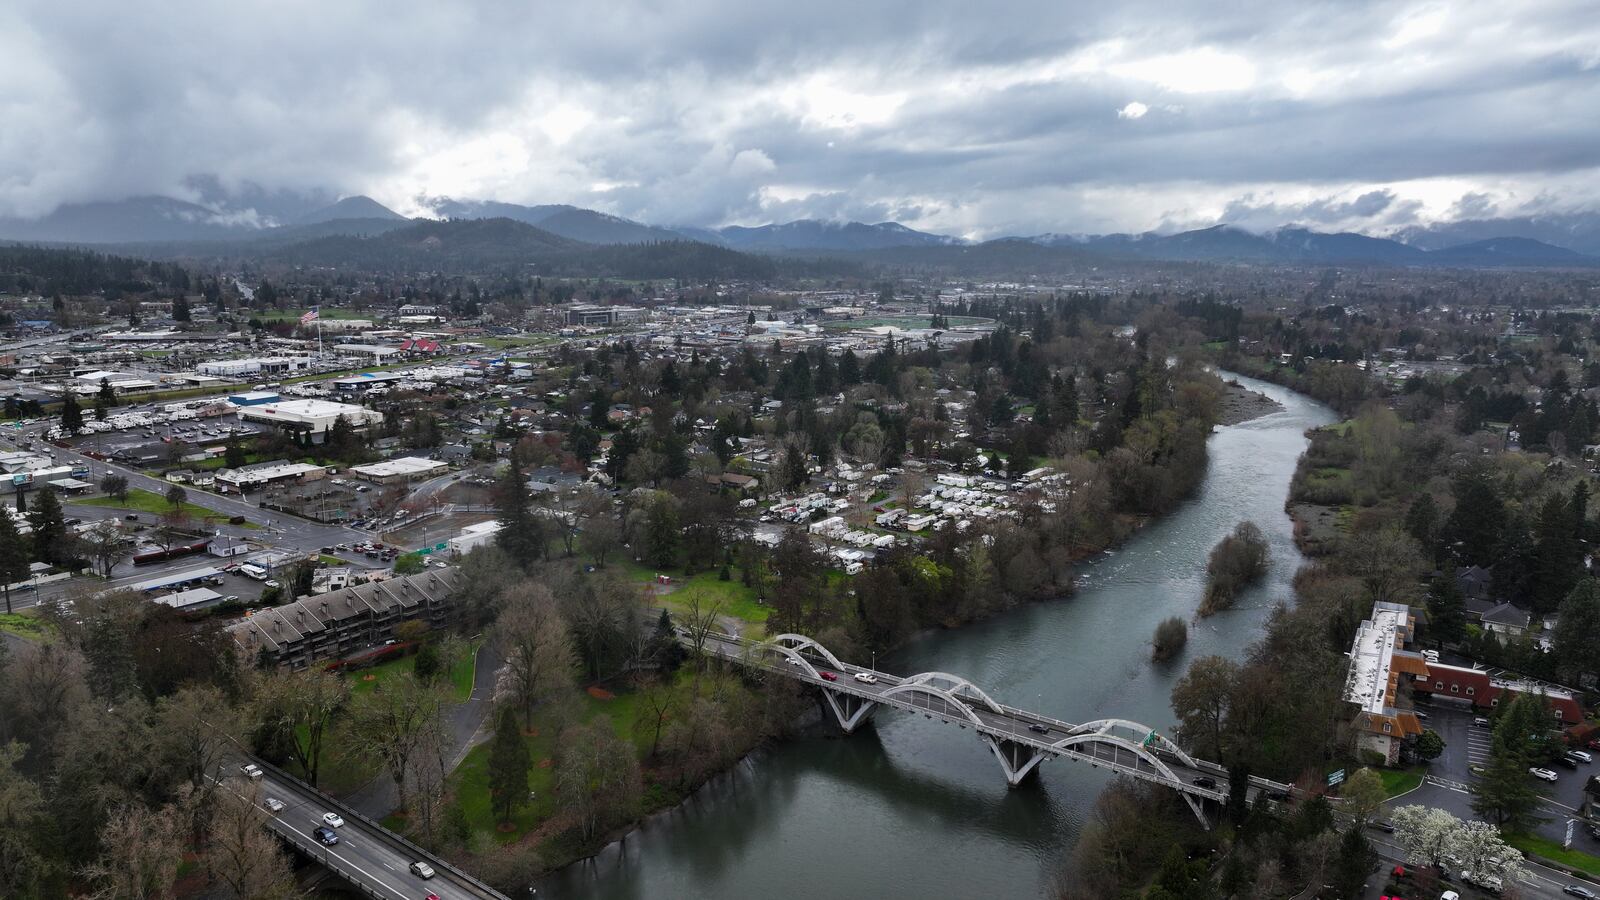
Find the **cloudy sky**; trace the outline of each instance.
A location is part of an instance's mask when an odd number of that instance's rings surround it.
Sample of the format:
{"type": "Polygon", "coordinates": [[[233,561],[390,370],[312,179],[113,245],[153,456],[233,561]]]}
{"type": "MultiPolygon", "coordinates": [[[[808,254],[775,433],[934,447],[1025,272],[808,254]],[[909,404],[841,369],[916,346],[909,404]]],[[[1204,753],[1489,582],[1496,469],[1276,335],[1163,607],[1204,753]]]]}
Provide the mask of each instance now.
{"type": "Polygon", "coordinates": [[[1031,233],[1171,229],[1228,221],[1261,228],[1287,223],[1378,232],[1416,221],[1600,208],[1600,4],[1589,0],[1465,3],[1255,2],[1187,4],[1160,2],[768,2],[756,0],[561,3],[245,0],[223,2],[10,0],[0,12],[0,215],[42,215],[60,203],[159,193],[195,199],[195,176],[207,176],[245,197],[280,190],[366,193],[404,213],[424,212],[429,196],[572,203],[658,224],[750,224],[804,217],[900,221],[917,228],[976,237],[1031,233]]]}

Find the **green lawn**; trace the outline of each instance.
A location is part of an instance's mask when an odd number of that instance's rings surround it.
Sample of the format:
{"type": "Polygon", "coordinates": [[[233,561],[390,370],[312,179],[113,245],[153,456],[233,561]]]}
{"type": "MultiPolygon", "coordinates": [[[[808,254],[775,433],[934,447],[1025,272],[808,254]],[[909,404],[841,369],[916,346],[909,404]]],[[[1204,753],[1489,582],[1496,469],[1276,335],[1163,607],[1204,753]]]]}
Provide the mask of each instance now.
{"type": "MultiPolygon", "coordinates": [[[[393,658],[376,665],[348,672],[353,694],[371,692],[377,685],[402,673],[413,671],[415,655],[406,655],[393,658]]],[[[473,682],[475,654],[480,642],[466,644],[466,650],[450,669],[449,676],[452,687],[453,699],[457,702],[463,702],[470,697],[473,682]]]]}
{"type": "Polygon", "coordinates": [[[770,615],[770,607],[757,603],[755,588],[743,585],[739,580],[737,570],[733,570],[729,581],[720,581],[719,570],[710,570],[686,577],[677,569],[657,569],[630,561],[623,561],[620,565],[625,568],[628,578],[643,583],[653,582],[657,573],[671,575],[675,587],[674,591],[658,598],[662,605],[677,614],[686,610],[682,597],[690,590],[702,592],[707,602],[721,602],[723,613],[755,625],[764,625],[770,615]]]}
{"type": "MultiPolygon", "coordinates": [[[[554,769],[552,763],[555,747],[555,736],[541,715],[535,714],[533,723],[536,734],[524,736],[532,766],[528,782],[535,799],[516,807],[511,818],[512,829],[502,831],[497,826],[489,790],[488,761],[491,742],[487,741],[473,748],[450,778],[451,792],[475,831],[493,835],[500,844],[509,843],[519,839],[558,812],[554,789],[554,769]]],[[[580,718],[587,722],[600,715],[608,717],[615,733],[634,744],[642,758],[649,750],[654,730],[636,728],[636,721],[640,712],[638,695],[630,690],[619,690],[614,697],[602,700],[586,692],[581,694],[580,718]]],[[[692,677],[686,668],[677,673],[674,690],[686,692],[691,690],[692,677]]]]}
{"type": "MultiPolygon", "coordinates": [[[[41,640],[50,633],[50,625],[37,617],[24,613],[0,614],[0,631],[11,633],[30,640],[41,640]]],[[[2,609],[4,603],[0,603],[2,609]]]]}
{"type": "Polygon", "coordinates": [[[1600,876],[1600,857],[1580,851],[1563,849],[1559,842],[1535,835],[1514,835],[1508,834],[1504,836],[1507,843],[1518,849],[1544,858],[1592,875],[1600,876]]]}
{"type": "Polygon", "coordinates": [[[1387,794],[1391,798],[1412,790],[1420,786],[1423,780],[1423,773],[1419,770],[1404,770],[1378,769],[1378,773],[1387,794]]]}
{"type": "MultiPolygon", "coordinates": [[[[172,507],[162,495],[143,489],[131,488],[125,502],[109,496],[75,499],[69,502],[75,504],[111,508],[124,509],[156,515],[163,515],[171,511],[172,507]]],[[[182,507],[185,515],[194,518],[228,518],[209,509],[186,501],[182,507]]]]}

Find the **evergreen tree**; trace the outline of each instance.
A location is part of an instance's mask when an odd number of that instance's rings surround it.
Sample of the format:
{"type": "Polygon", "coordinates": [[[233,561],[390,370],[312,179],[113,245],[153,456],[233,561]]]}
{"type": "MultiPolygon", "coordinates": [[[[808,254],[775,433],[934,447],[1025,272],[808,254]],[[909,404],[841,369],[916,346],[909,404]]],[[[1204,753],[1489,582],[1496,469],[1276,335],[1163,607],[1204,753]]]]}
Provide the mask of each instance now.
{"type": "Polygon", "coordinates": [[[1541,798],[1530,783],[1528,756],[1508,744],[1504,719],[1492,737],[1489,762],[1480,778],[1471,785],[1473,796],[1472,805],[1474,812],[1500,826],[1520,831],[1534,821],[1533,812],[1541,798]]]}
{"type": "Polygon", "coordinates": [[[61,409],[61,426],[69,435],[76,434],[83,429],[84,422],[81,409],[74,394],[69,391],[64,396],[61,409]]]}
{"type": "Polygon", "coordinates": [[[1406,531],[1431,555],[1435,552],[1438,523],[1438,508],[1435,499],[1431,493],[1424,491],[1412,503],[1408,509],[1404,525],[1406,531]]]}
{"type": "Polygon", "coordinates": [[[228,468],[237,469],[247,464],[247,453],[238,438],[235,436],[230,438],[225,448],[224,463],[228,468]]]}
{"type": "Polygon", "coordinates": [[[32,528],[33,556],[35,560],[53,564],[65,562],[70,550],[66,545],[66,529],[62,507],[55,490],[45,489],[40,491],[32,509],[28,512],[27,517],[32,528]]]}
{"type": "Polygon", "coordinates": [[[1546,500],[1539,513],[1532,563],[1532,579],[1531,607],[1537,613],[1552,612],[1569,593],[1582,571],[1583,548],[1579,541],[1575,521],[1569,506],[1561,497],[1553,495],[1546,500]]]}
{"type": "Polygon", "coordinates": [[[173,300],[172,307],[172,317],[177,322],[186,323],[191,321],[191,311],[187,298],[183,296],[178,296],[173,300]]]}
{"type": "Polygon", "coordinates": [[[1466,615],[1465,600],[1454,577],[1449,574],[1441,574],[1430,585],[1426,603],[1429,621],[1428,626],[1429,632],[1437,644],[1458,642],[1465,636],[1466,615]]]}
{"type": "Polygon", "coordinates": [[[28,547],[17,530],[13,518],[7,512],[0,512],[0,584],[3,591],[7,615],[13,612],[9,588],[11,584],[20,582],[27,578],[30,572],[28,547]]]}
{"type": "Polygon", "coordinates": [[[490,748],[488,762],[489,788],[493,807],[500,822],[508,821],[515,810],[527,800],[529,792],[529,778],[530,756],[512,711],[508,709],[500,713],[490,748]]]}
{"type": "Polygon", "coordinates": [[[546,540],[542,521],[533,512],[519,458],[513,451],[506,469],[497,483],[494,492],[497,520],[502,527],[496,535],[496,541],[519,565],[526,566],[535,559],[543,556],[543,550],[546,540]]]}

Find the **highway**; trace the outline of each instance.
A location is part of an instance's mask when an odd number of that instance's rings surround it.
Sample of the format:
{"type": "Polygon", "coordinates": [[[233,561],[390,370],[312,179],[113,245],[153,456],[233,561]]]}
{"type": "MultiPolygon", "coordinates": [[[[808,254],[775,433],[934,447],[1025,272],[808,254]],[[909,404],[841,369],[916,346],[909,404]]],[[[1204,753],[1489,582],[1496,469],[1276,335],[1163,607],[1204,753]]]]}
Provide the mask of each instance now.
{"type": "MultiPolygon", "coordinates": [[[[507,900],[502,895],[327,796],[267,764],[255,761],[265,773],[256,781],[264,807],[268,799],[283,802],[284,808],[274,812],[267,806],[268,825],[283,840],[336,873],[369,896],[383,900],[424,900],[431,892],[443,900],[507,900]],[[322,816],[330,811],[344,818],[344,824],[334,830],[340,840],[333,846],[322,845],[313,832],[323,824],[322,816]],[[410,872],[411,862],[426,861],[436,873],[427,880],[410,872]]],[[[221,786],[245,796],[249,782],[239,771],[246,758],[238,757],[228,764],[221,786]]]]}
{"type": "MultiPolygon", "coordinates": [[[[706,637],[704,651],[729,660],[819,686],[830,694],[857,698],[841,706],[830,696],[842,727],[850,731],[877,706],[892,706],[976,731],[992,744],[1011,784],[1017,784],[1037,763],[1063,756],[1182,791],[1200,816],[1197,800],[1226,801],[1228,792],[1227,770],[1215,763],[1191,758],[1168,739],[1139,724],[1115,719],[1077,725],[995,702],[974,685],[941,672],[902,677],[839,661],[814,642],[786,654],[771,644],[711,632],[706,637]]],[[[1289,796],[1292,786],[1253,777],[1247,793],[1251,801],[1264,790],[1273,800],[1289,796]]]]}

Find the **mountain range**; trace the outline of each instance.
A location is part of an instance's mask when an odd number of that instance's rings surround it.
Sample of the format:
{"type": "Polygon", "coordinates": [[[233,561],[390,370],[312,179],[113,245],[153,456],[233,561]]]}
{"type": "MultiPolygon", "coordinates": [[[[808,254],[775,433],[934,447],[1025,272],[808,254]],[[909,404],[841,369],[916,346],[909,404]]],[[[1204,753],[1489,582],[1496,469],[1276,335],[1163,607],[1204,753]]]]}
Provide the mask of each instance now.
{"type": "Polygon", "coordinates": [[[1470,220],[1407,228],[1388,238],[1286,227],[1260,233],[1225,224],[1173,234],[1033,235],[976,244],[959,238],[914,230],[895,222],[870,223],[805,220],[763,225],[713,228],[653,226],[579,207],[559,204],[529,206],[499,202],[437,198],[421,201],[432,217],[412,220],[365,196],[351,196],[301,211],[285,221],[264,218],[251,210],[235,210],[215,201],[207,205],[161,196],[142,196],[119,201],[68,204],[39,219],[0,218],[0,240],[117,246],[152,256],[274,256],[274,249],[327,239],[372,237],[430,222],[506,220],[532,226],[550,237],[588,246],[627,245],[693,241],[748,253],[819,256],[857,255],[922,261],[1035,257],[1015,242],[1112,259],[1163,261],[1476,266],[1600,266],[1600,213],[1470,220]],[[975,255],[960,248],[992,245],[989,252],[975,255]]]}

